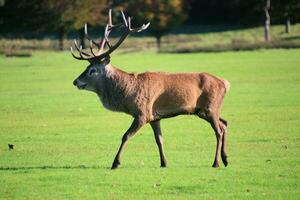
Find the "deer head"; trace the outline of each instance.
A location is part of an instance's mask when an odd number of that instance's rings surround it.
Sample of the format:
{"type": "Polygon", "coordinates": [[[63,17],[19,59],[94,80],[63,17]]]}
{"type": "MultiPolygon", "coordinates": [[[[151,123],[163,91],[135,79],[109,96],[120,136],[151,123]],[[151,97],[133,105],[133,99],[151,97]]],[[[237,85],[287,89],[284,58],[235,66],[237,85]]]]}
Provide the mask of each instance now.
{"type": "Polygon", "coordinates": [[[83,51],[82,46],[79,46],[76,40],[74,42],[79,55],[77,56],[75,55],[72,47],[70,48],[72,55],[75,59],[82,60],[86,60],[90,63],[87,68],[79,77],[74,80],[73,84],[80,89],[84,89],[96,92],[96,83],[101,83],[101,79],[105,76],[105,67],[109,65],[110,61],[110,54],[119,47],[129,34],[143,31],[149,27],[150,23],[144,24],[142,26],[133,29],[131,26],[131,17],[126,18],[122,10],[121,12],[122,18],[122,22],[113,26],[112,19],[112,12],[110,8],[108,18],[108,23],[105,28],[103,36],[100,42],[94,41],[88,34],[87,28],[87,24],[85,24],[85,38],[89,41],[90,45],[89,50],[90,48],[90,53],[83,51]],[[122,28],[126,30],[124,32],[119,39],[114,45],[111,44],[108,38],[112,30],[124,27],[122,28]],[[95,53],[93,45],[98,49],[95,53]]]}

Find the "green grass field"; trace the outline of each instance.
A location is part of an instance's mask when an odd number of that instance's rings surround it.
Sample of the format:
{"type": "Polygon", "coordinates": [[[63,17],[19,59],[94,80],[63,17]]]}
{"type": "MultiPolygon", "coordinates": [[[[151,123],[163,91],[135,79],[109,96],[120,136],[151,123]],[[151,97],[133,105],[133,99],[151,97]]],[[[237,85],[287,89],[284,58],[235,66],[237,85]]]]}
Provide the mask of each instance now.
{"type": "Polygon", "coordinates": [[[0,57],[0,199],[188,199],[300,199],[300,49],[296,50],[263,50],[248,52],[177,54],[134,53],[113,55],[112,63],[127,71],[208,72],[224,78],[230,81],[231,87],[223,105],[222,116],[229,121],[229,136],[228,140],[229,166],[216,169],[211,167],[213,161],[216,143],[213,131],[208,123],[196,117],[190,116],[182,116],[161,121],[169,167],[164,169],[159,168],[159,155],[150,125],[143,127],[135,137],[130,140],[123,157],[122,164],[118,170],[109,170],[123,134],[129,126],[132,120],[130,116],[105,110],[99,102],[95,94],[78,90],[72,86],[72,81],[84,70],[87,63],[74,60],[69,53],[33,52],[32,58],[12,58],[0,57]],[[8,151],[7,143],[15,144],[15,150],[8,151]]]}

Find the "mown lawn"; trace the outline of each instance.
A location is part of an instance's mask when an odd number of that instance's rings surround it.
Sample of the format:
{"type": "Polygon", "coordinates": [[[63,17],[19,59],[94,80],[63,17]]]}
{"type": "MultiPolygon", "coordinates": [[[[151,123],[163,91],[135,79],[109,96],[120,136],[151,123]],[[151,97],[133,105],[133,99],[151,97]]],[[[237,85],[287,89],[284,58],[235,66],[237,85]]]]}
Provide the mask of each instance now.
{"type": "Polygon", "coordinates": [[[77,90],[72,84],[73,79],[85,68],[86,63],[72,59],[69,53],[33,52],[32,58],[12,58],[0,57],[0,199],[300,199],[300,50],[259,50],[261,51],[244,52],[176,54],[135,53],[113,55],[112,63],[127,71],[160,71],[177,72],[206,71],[231,81],[231,88],[223,103],[222,116],[229,121],[229,166],[217,169],[211,168],[215,150],[215,137],[210,125],[196,117],[182,116],[162,121],[166,155],[170,166],[164,170],[159,167],[159,155],[150,125],[143,127],[135,137],[131,139],[125,151],[120,169],[112,171],[110,167],[122,136],[131,123],[131,117],[123,114],[107,111],[100,105],[97,97],[92,93],[77,90]],[[8,151],[7,143],[15,144],[15,150],[8,151]]]}

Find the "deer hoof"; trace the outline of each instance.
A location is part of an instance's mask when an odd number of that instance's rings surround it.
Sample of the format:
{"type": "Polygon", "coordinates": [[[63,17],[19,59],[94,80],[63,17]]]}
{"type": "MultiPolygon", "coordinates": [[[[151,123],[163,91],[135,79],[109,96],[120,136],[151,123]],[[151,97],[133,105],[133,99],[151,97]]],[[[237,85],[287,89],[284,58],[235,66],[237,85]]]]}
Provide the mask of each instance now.
{"type": "Polygon", "coordinates": [[[227,157],[222,157],[222,160],[225,167],[227,167],[228,164],[227,157]]]}
{"type": "Polygon", "coordinates": [[[161,164],[160,168],[161,167],[162,168],[166,168],[167,166],[167,164],[161,164]]]}
{"type": "Polygon", "coordinates": [[[114,161],[111,168],[113,171],[113,169],[117,169],[119,167],[120,163],[121,162],[115,161],[114,161]]]}
{"type": "Polygon", "coordinates": [[[212,166],[212,167],[217,168],[219,168],[219,163],[215,161],[212,166]]]}

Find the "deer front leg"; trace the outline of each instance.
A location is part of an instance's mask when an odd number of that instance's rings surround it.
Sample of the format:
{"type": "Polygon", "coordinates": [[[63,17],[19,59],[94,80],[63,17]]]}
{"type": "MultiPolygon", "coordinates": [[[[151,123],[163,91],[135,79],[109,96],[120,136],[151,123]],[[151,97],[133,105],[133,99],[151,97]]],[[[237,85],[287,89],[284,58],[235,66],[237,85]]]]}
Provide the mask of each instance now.
{"type": "Polygon", "coordinates": [[[153,130],[156,142],[159,150],[161,163],[161,167],[167,167],[167,161],[164,154],[163,141],[160,125],[160,121],[152,121],[154,122],[150,122],[150,124],[153,130]]]}
{"type": "Polygon", "coordinates": [[[139,117],[140,118],[135,118],[130,127],[125,133],[122,138],[122,141],[119,149],[116,155],[113,163],[111,169],[117,169],[120,164],[121,157],[127,143],[129,139],[130,138],[145,124],[145,120],[144,122],[143,118],[139,117]]]}

